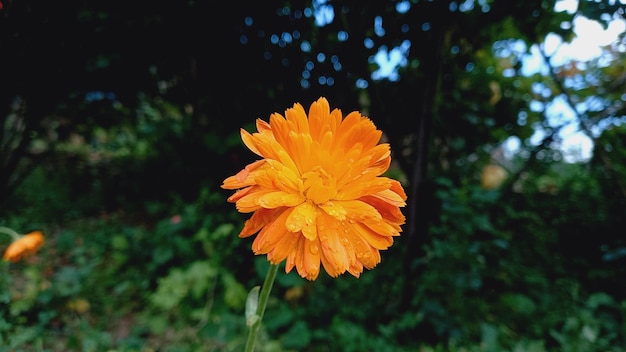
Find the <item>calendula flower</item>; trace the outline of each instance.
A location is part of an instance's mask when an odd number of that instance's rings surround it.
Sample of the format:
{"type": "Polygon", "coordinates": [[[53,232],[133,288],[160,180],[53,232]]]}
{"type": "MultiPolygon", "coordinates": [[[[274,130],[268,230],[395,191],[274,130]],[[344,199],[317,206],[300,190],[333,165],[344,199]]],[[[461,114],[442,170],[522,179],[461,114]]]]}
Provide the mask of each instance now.
{"type": "Polygon", "coordinates": [[[257,234],[251,247],[256,255],[265,254],[270,263],[278,264],[286,260],[285,270],[288,274],[295,266],[299,275],[309,280],[316,280],[322,265],[331,278],[347,272],[358,278],[365,268],[371,269],[381,261],[380,251],[389,248],[406,220],[399,207],[405,207],[406,195],[402,186],[398,181],[382,176],[389,168],[391,161],[390,145],[383,143],[379,144],[382,134],[368,118],[355,111],[344,117],[339,109],[330,110],[328,101],[322,97],[311,105],[308,115],[299,103],[286,110],[284,118],[280,113],[271,114],[268,122],[260,119],[256,121],[257,132],[251,133],[241,129],[241,138],[247,147],[262,158],[248,165],[238,173],[225,179],[221,188],[237,191],[227,200],[236,204],[237,211],[253,214],[246,222],[239,236],[243,238],[257,234]]]}
{"type": "Polygon", "coordinates": [[[13,262],[14,263],[35,253],[43,246],[44,242],[44,237],[41,231],[33,231],[20,237],[12,242],[6,250],[3,257],[5,261],[13,262]]]}

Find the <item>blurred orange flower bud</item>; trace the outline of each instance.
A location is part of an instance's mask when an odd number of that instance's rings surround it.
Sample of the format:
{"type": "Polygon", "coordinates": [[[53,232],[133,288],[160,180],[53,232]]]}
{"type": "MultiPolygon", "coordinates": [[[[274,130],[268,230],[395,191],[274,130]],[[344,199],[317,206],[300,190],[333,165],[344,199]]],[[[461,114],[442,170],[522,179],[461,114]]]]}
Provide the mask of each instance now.
{"type": "Polygon", "coordinates": [[[34,231],[22,236],[18,239],[12,242],[6,250],[3,257],[4,260],[15,263],[35,253],[43,246],[44,242],[44,237],[41,231],[34,231]]]}
{"type": "Polygon", "coordinates": [[[481,176],[481,187],[484,189],[491,190],[499,188],[507,177],[507,171],[500,166],[491,164],[493,165],[488,165],[483,168],[481,176]]]}

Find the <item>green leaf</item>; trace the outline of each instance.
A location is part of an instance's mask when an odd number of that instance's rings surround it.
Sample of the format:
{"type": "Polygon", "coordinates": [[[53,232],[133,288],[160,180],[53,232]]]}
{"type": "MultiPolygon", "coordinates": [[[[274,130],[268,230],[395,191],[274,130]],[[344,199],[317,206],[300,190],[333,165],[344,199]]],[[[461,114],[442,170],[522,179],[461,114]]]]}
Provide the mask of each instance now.
{"type": "Polygon", "coordinates": [[[229,307],[239,309],[243,306],[246,299],[247,294],[245,289],[243,285],[237,281],[233,275],[227,272],[222,274],[222,282],[225,288],[224,297],[225,302],[229,307]]]}
{"type": "Polygon", "coordinates": [[[246,320],[247,325],[250,326],[254,325],[260,318],[257,314],[258,302],[259,298],[260,286],[254,286],[250,291],[247,297],[246,302],[245,314],[246,320]]]}

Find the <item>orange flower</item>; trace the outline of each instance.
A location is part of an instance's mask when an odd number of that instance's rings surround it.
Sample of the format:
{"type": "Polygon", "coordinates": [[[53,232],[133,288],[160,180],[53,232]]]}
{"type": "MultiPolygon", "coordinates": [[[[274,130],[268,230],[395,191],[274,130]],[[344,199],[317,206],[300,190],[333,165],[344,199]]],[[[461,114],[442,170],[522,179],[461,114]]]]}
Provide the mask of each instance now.
{"type": "Polygon", "coordinates": [[[41,231],[34,231],[22,236],[18,239],[12,242],[6,250],[3,259],[14,263],[35,253],[44,243],[44,239],[43,235],[41,231]]]}
{"type": "Polygon", "coordinates": [[[321,264],[330,276],[335,277],[347,271],[358,278],[365,268],[371,269],[381,261],[380,251],[392,246],[394,236],[398,236],[406,219],[399,208],[405,206],[406,195],[399,181],[380,176],[390,167],[391,153],[389,144],[378,144],[382,134],[369,119],[355,111],[344,117],[339,109],[330,110],[328,101],[322,97],[311,105],[308,116],[299,102],[285,112],[286,118],[277,113],[271,115],[268,123],[258,118],[256,122],[257,132],[252,134],[242,129],[241,136],[244,143],[251,151],[263,158],[248,165],[238,173],[225,179],[221,188],[237,191],[227,199],[235,204],[239,212],[252,213],[238,237],[246,238],[258,232],[251,246],[255,254],[265,254],[273,265],[286,260],[286,273],[295,267],[299,275],[309,280],[316,280],[321,264]]]}

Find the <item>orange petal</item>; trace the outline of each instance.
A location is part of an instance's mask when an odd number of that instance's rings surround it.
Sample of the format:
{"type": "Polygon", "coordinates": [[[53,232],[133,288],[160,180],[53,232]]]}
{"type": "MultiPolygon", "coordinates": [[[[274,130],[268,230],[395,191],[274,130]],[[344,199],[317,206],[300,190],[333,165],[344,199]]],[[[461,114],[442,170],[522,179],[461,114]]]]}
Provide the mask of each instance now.
{"type": "Polygon", "coordinates": [[[319,236],[322,252],[321,258],[325,269],[333,278],[345,272],[349,266],[349,257],[343,244],[340,239],[344,230],[343,226],[337,221],[324,213],[320,213],[318,217],[318,238],[319,236]]]}
{"type": "Polygon", "coordinates": [[[399,207],[384,200],[380,198],[373,196],[367,196],[360,198],[360,200],[374,207],[377,211],[384,219],[394,223],[400,224],[404,224],[405,218],[399,207]]]}
{"type": "Polygon", "coordinates": [[[291,212],[292,208],[286,208],[283,212],[278,215],[274,221],[264,226],[258,234],[253,242],[252,247],[254,254],[266,254],[274,249],[276,245],[284,236],[288,235],[288,231],[285,227],[285,221],[291,212]]]}
{"type": "Polygon", "coordinates": [[[302,264],[298,271],[301,276],[309,280],[315,280],[318,276],[320,269],[320,249],[319,238],[314,240],[303,239],[304,245],[301,253],[302,259],[302,264]]]}
{"type": "Polygon", "coordinates": [[[271,132],[271,125],[265,121],[261,119],[256,119],[256,127],[258,132],[262,133],[271,132]]]}
{"type": "Polygon", "coordinates": [[[318,206],[327,214],[339,221],[345,220],[347,215],[348,215],[348,211],[345,206],[347,205],[347,201],[329,201],[318,206]]]}
{"type": "Polygon", "coordinates": [[[376,176],[380,176],[388,170],[391,164],[391,158],[390,149],[388,144],[382,144],[373,148],[366,154],[369,158],[370,163],[369,168],[376,176]]]}
{"type": "Polygon", "coordinates": [[[292,207],[300,204],[306,200],[301,194],[292,193],[288,193],[283,191],[272,191],[267,193],[263,194],[256,199],[256,204],[264,208],[268,209],[281,207],[285,206],[288,207],[292,207]]]}
{"type": "Polygon", "coordinates": [[[274,113],[270,115],[269,123],[272,127],[272,133],[277,142],[285,147],[287,144],[287,138],[290,132],[294,129],[292,124],[285,119],[280,113],[274,113]]]}
{"type": "Polygon", "coordinates": [[[361,223],[368,227],[372,232],[385,237],[394,236],[399,236],[399,231],[398,233],[397,227],[393,226],[388,223],[384,221],[363,221],[361,223]]]}
{"type": "Polygon", "coordinates": [[[254,234],[259,231],[263,227],[268,224],[276,220],[276,218],[285,210],[280,208],[274,209],[267,209],[261,208],[253,213],[253,215],[245,222],[244,226],[239,235],[239,237],[243,238],[248,237],[254,234]]]}
{"type": "MultiPolygon", "coordinates": [[[[390,179],[381,177],[370,177],[368,178],[360,177],[355,179],[343,186],[337,195],[337,199],[344,200],[357,199],[363,196],[370,195],[379,192],[387,191],[391,185],[390,179]]],[[[396,194],[390,191],[389,192],[396,194]]]]}
{"type": "Polygon", "coordinates": [[[352,228],[345,235],[353,246],[356,254],[357,261],[367,268],[370,269],[377,265],[380,261],[380,256],[379,251],[370,245],[364,238],[360,236],[356,229],[352,228]]]}
{"type": "Polygon", "coordinates": [[[310,134],[309,124],[306,113],[304,109],[301,104],[297,103],[290,109],[286,109],[285,114],[287,119],[292,125],[296,133],[310,134]]]}
{"type": "Polygon", "coordinates": [[[377,221],[382,220],[382,217],[378,210],[370,204],[361,200],[350,200],[338,202],[347,210],[348,218],[353,220],[360,221],[369,220],[373,221],[377,221]]]}
{"type": "Polygon", "coordinates": [[[393,238],[389,235],[380,234],[375,232],[367,226],[359,223],[353,225],[353,228],[358,235],[370,245],[376,249],[386,249],[393,244],[393,238]]]}
{"type": "Polygon", "coordinates": [[[405,192],[403,187],[399,181],[391,179],[391,186],[390,190],[397,194],[405,201],[407,200],[407,196],[405,192]]]}
{"type": "Polygon", "coordinates": [[[272,192],[272,190],[266,189],[261,188],[257,186],[251,186],[250,188],[239,191],[228,199],[235,198],[239,193],[243,193],[243,196],[237,197],[236,203],[236,207],[239,212],[246,213],[252,212],[262,208],[258,203],[258,198],[268,193],[272,192]]]}
{"type": "Polygon", "coordinates": [[[242,189],[238,190],[234,193],[228,198],[227,199],[228,202],[236,202],[243,197],[247,195],[255,190],[255,188],[250,186],[242,189]]]}
{"type": "Polygon", "coordinates": [[[240,129],[240,135],[243,142],[252,152],[260,156],[263,156],[256,146],[255,140],[252,134],[243,129],[240,129]]]}
{"type": "Polygon", "coordinates": [[[406,201],[406,198],[390,189],[385,189],[387,190],[380,190],[376,192],[376,193],[372,195],[387,202],[397,207],[404,207],[406,204],[405,199],[406,201]]]}
{"type": "Polygon", "coordinates": [[[359,143],[363,145],[366,150],[376,145],[382,136],[382,132],[376,128],[369,118],[363,117],[359,112],[355,111],[348,114],[343,120],[337,131],[337,136],[339,136],[334,147],[347,150],[357,143],[359,143]]]}
{"type": "Polygon", "coordinates": [[[301,134],[291,131],[288,137],[288,143],[285,147],[290,155],[293,155],[294,161],[301,173],[306,171],[311,168],[315,160],[312,156],[313,152],[313,141],[311,135],[307,134],[301,134]]]}
{"type": "Polygon", "coordinates": [[[248,165],[242,170],[235,175],[229,177],[225,179],[221,187],[225,189],[236,189],[246,187],[255,184],[255,178],[254,176],[263,165],[265,164],[266,160],[258,160],[248,165]]]}
{"type": "Polygon", "coordinates": [[[276,160],[266,159],[267,165],[271,166],[264,172],[260,172],[256,179],[258,184],[270,188],[275,188],[279,190],[301,193],[303,190],[303,183],[295,165],[290,166],[276,160]]]}
{"type": "Polygon", "coordinates": [[[310,132],[314,140],[320,141],[322,136],[327,131],[334,131],[337,127],[331,122],[333,121],[330,117],[330,107],[328,101],[322,97],[315,102],[310,106],[308,116],[310,132]]]}
{"type": "Polygon", "coordinates": [[[359,261],[354,262],[356,263],[351,263],[350,267],[348,268],[348,272],[352,275],[357,278],[359,278],[361,273],[363,272],[363,270],[364,264],[359,261]]]}
{"type": "Polygon", "coordinates": [[[294,250],[287,255],[285,266],[285,272],[288,273],[296,266],[303,249],[305,239],[301,236],[298,236],[296,242],[294,246],[294,250]]]}
{"type": "Polygon", "coordinates": [[[276,244],[275,246],[267,255],[268,260],[273,264],[278,264],[288,257],[288,255],[296,249],[297,239],[301,237],[300,233],[287,232],[276,244]]]}
{"type": "Polygon", "coordinates": [[[317,212],[317,207],[310,202],[304,202],[295,207],[286,221],[286,228],[292,232],[297,232],[301,231],[306,238],[313,241],[317,235],[316,224],[317,212]]]}

